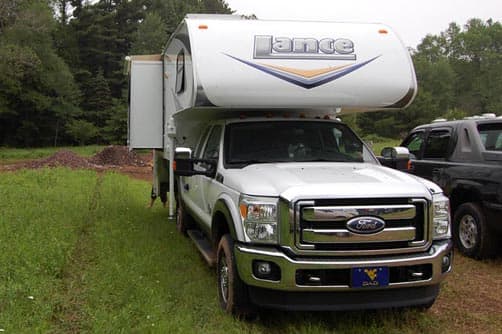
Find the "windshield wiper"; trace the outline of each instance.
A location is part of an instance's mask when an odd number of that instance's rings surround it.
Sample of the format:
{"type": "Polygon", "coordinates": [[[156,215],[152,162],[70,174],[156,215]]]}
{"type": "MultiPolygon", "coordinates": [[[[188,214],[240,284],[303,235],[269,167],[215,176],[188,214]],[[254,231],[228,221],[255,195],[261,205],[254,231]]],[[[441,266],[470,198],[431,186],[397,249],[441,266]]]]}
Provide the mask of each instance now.
{"type": "Polygon", "coordinates": [[[236,164],[246,166],[253,164],[260,164],[267,163],[271,163],[271,161],[268,161],[256,159],[249,159],[247,160],[231,160],[230,159],[229,164],[236,164]]]}

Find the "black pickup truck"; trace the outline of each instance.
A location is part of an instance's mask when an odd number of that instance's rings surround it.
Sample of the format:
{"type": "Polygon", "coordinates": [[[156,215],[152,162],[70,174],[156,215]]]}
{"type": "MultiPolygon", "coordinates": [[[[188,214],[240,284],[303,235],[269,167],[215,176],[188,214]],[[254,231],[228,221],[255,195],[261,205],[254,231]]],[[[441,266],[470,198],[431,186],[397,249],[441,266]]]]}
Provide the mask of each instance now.
{"type": "Polygon", "coordinates": [[[430,180],[438,184],[450,199],[451,213],[453,218],[452,231],[453,239],[460,251],[468,256],[479,259],[496,255],[501,249],[497,241],[502,241],[502,119],[493,117],[489,118],[478,117],[464,120],[435,122],[414,128],[398,148],[385,148],[379,160],[384,165],[403,170],[430,180]]]}

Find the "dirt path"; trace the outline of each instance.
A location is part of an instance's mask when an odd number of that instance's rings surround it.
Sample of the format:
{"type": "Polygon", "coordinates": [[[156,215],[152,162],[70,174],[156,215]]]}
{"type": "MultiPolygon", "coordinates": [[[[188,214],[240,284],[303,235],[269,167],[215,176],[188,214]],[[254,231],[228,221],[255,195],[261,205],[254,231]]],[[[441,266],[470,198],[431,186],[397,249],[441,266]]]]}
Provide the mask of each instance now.
{"type": "Polygon", "coordinates": [[[88,317],[84,308],[86,302],[83,298],[87,283],[85,277],[85,273],[92,264],[94,258],[92,233],[96,220],[96,211],[100,198],[101,189],[103,178],[103,173],[99,173],[96,182],[85,218],[80,230],[79,237],[73,250],[68,263],[64,267],[62,273],[62,290],[60,302],[54,311],[52,316],[52,320],[56,327],[58,332],[65,333],[79,333],[86,330],[86,326],[89,322],[88,317]]]}

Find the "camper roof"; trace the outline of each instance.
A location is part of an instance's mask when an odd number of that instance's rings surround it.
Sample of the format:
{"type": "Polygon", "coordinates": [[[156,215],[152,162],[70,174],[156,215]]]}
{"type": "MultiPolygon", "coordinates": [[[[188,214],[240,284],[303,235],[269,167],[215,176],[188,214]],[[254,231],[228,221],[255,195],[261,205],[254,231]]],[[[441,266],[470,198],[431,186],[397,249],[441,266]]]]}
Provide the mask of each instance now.
{"type": "Polygon", "coordinates": [[[375,23],[349,23],[292,21],[248,20],[235,15],[197,15],[189,14],[169,41],[164,53],[164,69],[169,91],[177,103],[175,112],[194,107],[246,108],[338,108],[361,111],[403,108],[410,104],[416,93],[416,78],[409,53],[393,30],[387,26],[375,23]]]}

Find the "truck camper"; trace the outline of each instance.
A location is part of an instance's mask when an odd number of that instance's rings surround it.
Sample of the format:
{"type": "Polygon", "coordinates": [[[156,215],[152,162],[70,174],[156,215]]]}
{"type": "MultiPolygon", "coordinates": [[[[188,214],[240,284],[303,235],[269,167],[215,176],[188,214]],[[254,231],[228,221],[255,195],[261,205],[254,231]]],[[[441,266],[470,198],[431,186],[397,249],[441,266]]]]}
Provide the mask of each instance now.
{"type": "Polygon", "coordinates": [[[231,15],[188,15],[171,36],[163,53],[157,56],[132,56],[128,58],[130,81],[129,148],[153,148],[161,159],[169,160],[170,216],[176,211],[176,228],[192,239],[209,265],[216,266],[219,298],[222,308],[233,314],[243,314],[256,307],[296,310],[341,310],[413,306],[430,307],[438,295],[440,283],[451,269],[452,249],[450,238],[449,202],[439,187],[429,181],[381,166],[373,154],[353,131],[337,118],[344,113],[406,108],[416,95],[416,78],[409,53],[392,29],[382,24],[251,20],[231,15]]]}

